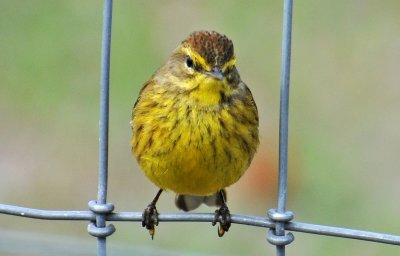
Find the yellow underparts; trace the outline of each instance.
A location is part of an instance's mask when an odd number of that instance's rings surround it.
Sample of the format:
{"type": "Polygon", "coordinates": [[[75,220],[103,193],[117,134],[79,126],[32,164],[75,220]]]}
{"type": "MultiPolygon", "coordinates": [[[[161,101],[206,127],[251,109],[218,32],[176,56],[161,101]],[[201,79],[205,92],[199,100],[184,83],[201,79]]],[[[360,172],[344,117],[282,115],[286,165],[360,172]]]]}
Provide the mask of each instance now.
{"type": "Polygon", "coordinates": [[[198,80],[190,82],[193,86],[188,94],[172,97],[161,87],[149,93],[144,92],[135,109],[133,124],[132,149],[145,175],[160,188],[171,190],[179,194],[202,195],[209,195],[236,182],[243,174],[248,167],[258,145],[257,130],[257,124],[249,125],[250,122],[240,122],[234,118],[240,110],[242,115],[250,120],[254,119],[254,106],[245,106],[243,101],[236,101],[234,106],[220,105],[221,91],[227,94],[228,90],[224,82],[198,75],[198,80]],[[155,101],[158,106],[153,106],[155,101]]]}
{"type": "Polygon", "coordinates": [[[229,90],[229,86],[227,85],[225,81],[221,81],[211,77],[204,74],[199,74],[194,78],[190,80],[185,81],[183,85],[191,90],[188,101],[193,101],[194,104],[198,104],[202,106],[214,106],[219,104],[221,97],[221,93],[225,93],[229,90]]]}

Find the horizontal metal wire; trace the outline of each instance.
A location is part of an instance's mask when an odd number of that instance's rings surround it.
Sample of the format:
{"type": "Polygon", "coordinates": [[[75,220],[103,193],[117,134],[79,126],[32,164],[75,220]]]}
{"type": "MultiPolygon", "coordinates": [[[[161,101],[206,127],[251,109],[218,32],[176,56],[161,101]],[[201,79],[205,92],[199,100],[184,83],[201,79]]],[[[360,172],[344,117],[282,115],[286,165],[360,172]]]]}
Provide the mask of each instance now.
{"type": "MultiPolygon", "coordinates": [[[[394,235],[337,227],[304,223],[298,222],[289,222],[285,224],[285,230],[314,234],[354,239],[395,245],[400,245],[400,235],[394,235]]],[[[95,221],[96,215],[90,211],[65,211],[45,210],[21,207],[12,205],[0,204],[0,213],[22,217],[49,220],[65,220],[88,221],[95,221]]],[[[214,219],[214,213],[159,213],[159,222],[212,222],[214,219]]],[[[232,214],[231,218],[233,223],[268,228],[275,228],[275,223],[267,217],[248,216],[244,215],[232,214]]],[[[106,221],[132,221],[137,222],[142,221],[142,212],[119,212],[110,214],[106,216],[106,221]]]]}

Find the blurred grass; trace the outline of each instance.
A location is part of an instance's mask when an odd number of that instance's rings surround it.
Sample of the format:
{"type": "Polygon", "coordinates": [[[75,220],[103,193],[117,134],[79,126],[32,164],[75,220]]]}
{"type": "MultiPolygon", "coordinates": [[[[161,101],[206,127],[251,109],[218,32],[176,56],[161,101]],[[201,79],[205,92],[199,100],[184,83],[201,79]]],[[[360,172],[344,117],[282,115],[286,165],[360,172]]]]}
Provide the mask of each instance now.
{"type": "MultiPolygon", "coordinates": [[[[400,208],[396,202],[399,192],[398,153],[400,149],[400,92],[399,81],[400,37],[399,2],[374,0],[322,2],[314,0],[295,2],[294,13],[290,128],[289,209],[296,213],[295,220],[312,223],[342,226],[396,234],[400,229],[400,224],[396,222],[400,208]]],[[[87,209],[87,201],[95,198],[97,183],[97,154],[99,80],[102,9],[101,1],[4,1],[0,2],[0,163],[2,178],[0,182],[0,198],[2,203],[49,209],[87,209]]],[[[131,108],[141,86],[183,38],[193,30],[212,29],[226,34],[234,41],[240,75],[253,91],[260,111],[262,143],[251,168],[241,180],[229,189],[229,201],[232,212],[263,216],[268,208],[275,207],[280,73],[281,1],[234,2],[230,1],[135,1],[121,0],[114,3],[113,32],[111,65],[109,201],[116,205],[118,211],[141,211],[157,190],[140,172],[130,154],[129,143],[130,132],[129,123],[131,108]]],[[[145,248],[140,254],[151,255],[166,251],[174,253],[202,255],[249,255],[274,254],[274,248],[265,243],[265,230],[235,225],[223,239],[217,239],[216,230],[207,224],[161,223],[154,242],[138,223],[116,223],[117,231],[109,240],[111,256],[132,253],[135,248],[145,248]]],[[[86,223],[52,222],[0,216],[0,228],[12,232],[26,232],[27,237],[1,234],[18,246],[36,235],[39,246],[53,244],[58,256],[71,243],[81,247],[85,255],[95,255],[95,241],[86,234],[86,223]],[[66,242],[65,237],[77,238],[83,245],[76,241],[66,242]]],[[[296,241],[288,247],[288,255],[397,255],[398,247],[296,233],[296,241]]],[[[33,251],[10,250],[9,243],[1,243],[0,255],[41,255],[33,251]]],[[[160,211],[175,211],[172,192],[162,196],[159,207],[160,211]]],[[[205,207],[200,211],[213,211],[205,207]]]]}

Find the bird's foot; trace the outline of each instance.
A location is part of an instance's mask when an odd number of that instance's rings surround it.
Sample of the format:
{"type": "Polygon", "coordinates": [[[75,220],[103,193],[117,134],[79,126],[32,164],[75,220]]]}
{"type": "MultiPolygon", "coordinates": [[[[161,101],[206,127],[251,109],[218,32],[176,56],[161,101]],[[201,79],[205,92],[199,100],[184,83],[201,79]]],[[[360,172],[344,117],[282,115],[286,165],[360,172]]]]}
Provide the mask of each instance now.
{"type": "Polygon", "coordinates": [[[231,225],[231,217],[230,212],[226,204],[223,204],[219,209],[215,211],[214,219],[212,223],[213,226],[215,226],[218,221],[219,223],[218,232],[218,236],[221,237],[228,231],[231,225]]]}
{"type": "Polygon", "coordinates": [[[158,212],[156,208],[156,204],[160,196],[164,189],[160,189],[153,200],[147,207],[143,212],[142,217],[142,226],[149,230],[149,233],[152,239],[153,240],[155,232],[155,226],[158,226],[158,212]]]}
{"type": "Polygon", "coordinates": [[[144,211],[142,215],[142,226],[149,230],[149,233],[152,239],[153,240],[155,232],[155,226],[158,226],[158,212],[155,205],[155,204],[150,203],[144,211]]]}

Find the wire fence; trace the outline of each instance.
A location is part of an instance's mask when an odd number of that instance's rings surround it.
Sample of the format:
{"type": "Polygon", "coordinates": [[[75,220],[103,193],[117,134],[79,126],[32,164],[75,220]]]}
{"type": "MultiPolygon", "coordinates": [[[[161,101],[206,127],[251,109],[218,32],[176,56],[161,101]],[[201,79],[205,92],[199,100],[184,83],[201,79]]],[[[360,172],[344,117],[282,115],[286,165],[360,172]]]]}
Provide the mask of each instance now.
{"type": "MultiPolygon", "coordinates": [[[[294,235],[288,231],[292,231],[354,239],[396,245],[400,245],[400,235],[393,235],[345,228],[304,223],[291,221],[294,216],[292,212],[286,210],[287,187],[288,131],[289,92],[290,76],[291,48],[292,14],[293,0],[284,0],[283,17],[282,60],[279,142],[279,180],[277,209],[270,209],[267,217],[250,216],[231,214],[232,223],[267,228],[267,241],[276,246],[277,256],[285,256],[285,246],[291,243],[294,239],[294,235]]],[[[99,144],[99,156],[98,191],[97,199],[88,203],[89,211],[59,211],[28,208],[11,205],[0,204],[0,213],[22,217],[47,220],[89,221],[88,233],[97,238],[97,256],[106,256],[106,237],[112,235],[115,231],[115,227],[111,224],[106,225],[106,221],[127,221],[138,222],[142,221],[142,212],[113,212],[114,206],[106,201],[107,195],[108,165],[108,127],[109,105],[109,80],[112,10],[112,0],[104,0],[101,70],[99,144]]],[[[159,213],[159,222],[212,222],[215,214],[209,213],[159,213]]]]}

